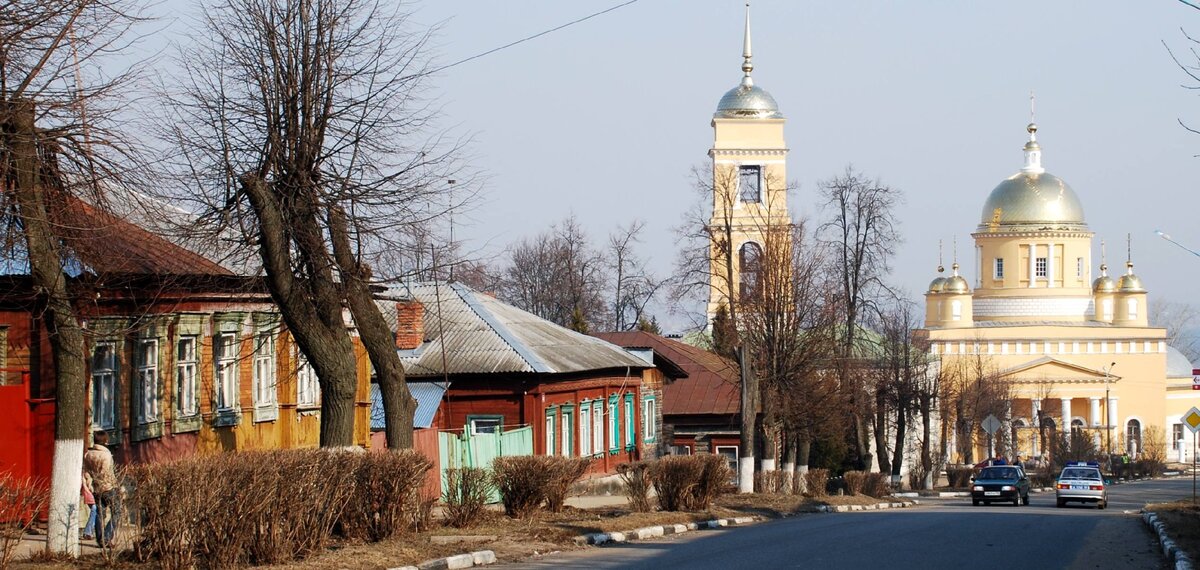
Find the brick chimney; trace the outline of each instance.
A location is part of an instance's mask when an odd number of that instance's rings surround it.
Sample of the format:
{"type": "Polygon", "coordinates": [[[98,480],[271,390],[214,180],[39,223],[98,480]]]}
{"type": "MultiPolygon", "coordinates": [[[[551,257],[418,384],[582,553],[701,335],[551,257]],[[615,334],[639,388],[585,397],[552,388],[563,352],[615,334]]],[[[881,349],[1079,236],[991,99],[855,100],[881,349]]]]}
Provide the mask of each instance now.
{"type": "Polygon", "coordinates": [[[396,349],[409,350],[419,347],[424,340],[423,320],[424,310],[423,305],[415,300],[396,302],[397,316],[396,349]]]}

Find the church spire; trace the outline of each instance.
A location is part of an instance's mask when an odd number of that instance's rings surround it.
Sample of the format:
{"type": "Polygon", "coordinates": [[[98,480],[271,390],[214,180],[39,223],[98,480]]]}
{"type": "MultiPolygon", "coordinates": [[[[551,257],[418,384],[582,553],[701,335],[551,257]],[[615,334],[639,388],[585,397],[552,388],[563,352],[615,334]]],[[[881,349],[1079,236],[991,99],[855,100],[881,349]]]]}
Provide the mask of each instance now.
{"type": "Polygon", "coordinates": [[[746,86],[753,86],[753,81],[751,74],[753,68],[751,42],[750,15],[750,3],[747,1],[746,6],[743,55],[744,60],[741,68],[745,75],[741,83],[746,86]]]}
{"type": "Polygon", "coordinates": [[[1046,172],[1041,163],[1041,150],[1036,138],[1036,134],[1038,127],[1034,120],[1035,110],[1035,96],[1031,90],[1030,97],[1030,115],[1031,119],[1026,129],[1029,134],[1029,140],[1024,147],[1024,153],[1025,157],[1022,172],[1029,174],[1040,174],[1046,172]]]}

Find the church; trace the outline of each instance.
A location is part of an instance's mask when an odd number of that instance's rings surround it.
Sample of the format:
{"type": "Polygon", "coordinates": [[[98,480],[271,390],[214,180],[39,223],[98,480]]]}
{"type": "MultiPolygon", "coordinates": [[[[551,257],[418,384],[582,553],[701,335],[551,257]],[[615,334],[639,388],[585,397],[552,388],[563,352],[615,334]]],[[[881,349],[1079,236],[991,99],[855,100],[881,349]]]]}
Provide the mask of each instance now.
{"type": "Polygon", "coordinates": [[[1008,395],[1001,418],[1006,451],[1028,457],[1047,453],[1038,425],[1053,430],[1082,430],[1092,437],[1098,451],[1139,455],[1149,437],[1165,443],[1168,461],[1190,461],[1195,439],[1180,419],[1191,407],[1200,403],[1200,391],[1192,391],[1192,366],[1184,355],[1167,343],[1166,330],[1148,321],[1148,292],[1128,255],[1122,274],[1110,276],[1102,248],[1098,276],[1093,280],[1093,233],[1089,230],[1080,198],[1065,181],[1045,171],[1036,123],[1028,124],[1023,167],[994,188],[984,201],[974,239],[974,267],[969,276],[962,275],[956,259],[949,276],[937,275],[927,290],[925,324],[932,353],[940,357],[943,371],[965,363],[1007,385],[1008,395]]]}

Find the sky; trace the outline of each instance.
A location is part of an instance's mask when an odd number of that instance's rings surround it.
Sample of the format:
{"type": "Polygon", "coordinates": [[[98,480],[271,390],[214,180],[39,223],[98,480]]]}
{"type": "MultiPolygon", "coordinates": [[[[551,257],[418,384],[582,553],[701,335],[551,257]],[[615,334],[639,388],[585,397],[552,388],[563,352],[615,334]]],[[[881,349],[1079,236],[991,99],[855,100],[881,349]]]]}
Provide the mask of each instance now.
{"type": "MultiPolygon", "coordinates": [[[[793,216],[819,220],[818,184],[853,166],[905,194],[897,213],[904,238],[894,257],[891,281],[917,299],[935,275],[940,239],[948,267],[955,237],[965,275],[975,271],[971,237],[989,191],[1021,167],[1031,91],[1036,93],[1036,119],[1045,168],[1071,185],[1082,201],[1089,226],[1096,233],[1092,270],[1098,271],[1100,238],[1108,241],[1108,265],[1121,270],[1130,233],[1135,267],[1154,300],[1196,302],[1200,258],[1156,236],[1157,229],[1200,252],[1200,198],[1197,194],[1200,136],[1183,129],[1179,120],[1200,127],[1200,100],[1166,49],[1188,55],[1184,30],[1200,35],[1200,12],[1175,1],[835,2],[759,0],[752,7],[755,83],[773,94],[787,120],[788,172],[797,187],[788,204],[793,216]]],[[[441,107],[443,128],[472,137],[471,163],[483,176],[482,196],[469,216],[456,217],[456,235],[482,258],[495,258],[512,242],[534,235],[573,214],[599,245],[609,233],[638,219],[646,223],[641,251],[660,275],[670,274],[678,243],[673,230],[696,200],[690,170],[705,163],[712,140],[711,117],[719,98],[740,81],[744,3],[730,0],[640,0],[595,18],[439,72],[427,94],[441,107]]],[[[442,26],[435,42],[436,65],[454,62],[605,9],[627,0],[433,0],[411,3],[416,23],[442,26]]],[[[664,314],[668,332],[677,321],[664,314]]]]}

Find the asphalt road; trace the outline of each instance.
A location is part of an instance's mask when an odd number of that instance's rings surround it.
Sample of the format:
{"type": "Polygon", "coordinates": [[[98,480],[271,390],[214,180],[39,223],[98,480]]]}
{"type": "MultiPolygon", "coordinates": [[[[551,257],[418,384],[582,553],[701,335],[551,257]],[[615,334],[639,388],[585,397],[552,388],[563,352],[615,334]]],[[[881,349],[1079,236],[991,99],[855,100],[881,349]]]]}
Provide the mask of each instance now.
{"type": "Polygon", "coordinates": [[[622,568],[662,570],[677,569],[859,568],[982,569],[1070,568],[1155,569],[1168,568],[1151,533],[1136,513],[1144,504],[1191,496],[1191,478],[1128,483],[1111,487],[1107,511],[1073,503],[1063,510],[1055,507],[1054,493],[1032,494],[1030,506],[999,505],[972,507],[969,499],[931,499],[914,508],[830,514],[812,514],[736,528],[693,532],[678,536],[563,553],[508,566],[512,568],[622,568]]]}

